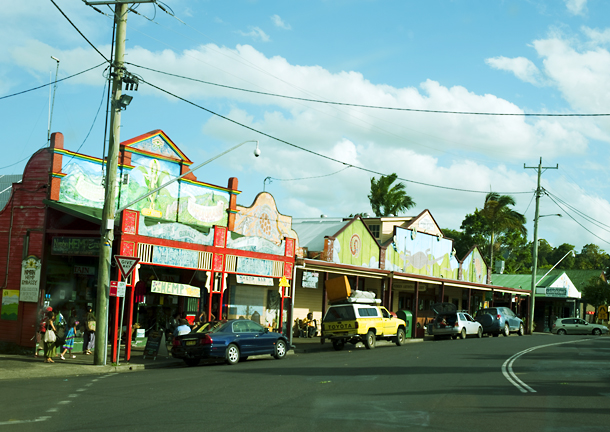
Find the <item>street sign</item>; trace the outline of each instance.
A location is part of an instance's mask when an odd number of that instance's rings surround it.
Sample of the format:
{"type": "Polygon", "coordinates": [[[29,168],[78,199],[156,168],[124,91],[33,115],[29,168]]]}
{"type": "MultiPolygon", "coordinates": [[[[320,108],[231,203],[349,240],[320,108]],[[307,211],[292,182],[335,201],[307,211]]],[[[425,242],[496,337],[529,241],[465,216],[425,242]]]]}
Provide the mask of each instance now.
{"type": "Polygon", "coordinates": [[[136,265],[140,260],[140,258],[134,257],[123,256],[115,255],[114,257],[117,264],[122,274],[125,279],[129,276],[134,269],[136,265]]]}
{"type": "Polygon", "coordinates": [[[126,282],[111,281],[110,284],[110,296],[123,297],[125,297],[126,289],[126,282]]]}

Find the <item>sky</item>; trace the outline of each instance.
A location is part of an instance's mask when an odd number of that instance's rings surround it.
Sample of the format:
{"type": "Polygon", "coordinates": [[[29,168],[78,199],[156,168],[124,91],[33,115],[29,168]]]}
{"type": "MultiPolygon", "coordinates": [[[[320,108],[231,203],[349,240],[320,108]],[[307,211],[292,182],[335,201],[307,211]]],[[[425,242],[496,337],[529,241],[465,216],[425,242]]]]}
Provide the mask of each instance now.
{"type": "MultiPolygon", "coordinates": [[[[559,114],[610,114],[610,2],[599,0],[395,0],[229,1],[166,0],[159,4],[140,4],[127,16],[126,69],[145,80],[136,91],[125,91],[134,98],[121,117],[120,141],[161,128],[196,165],[244,141],[259,140],[260,157],[253,156],[255,145],[249,142],[195,172],[200,181],[226,187],[229,177],[239,178],[239,205],[249,206],[263,189],[275,197],[280,213],[294,217],[341,217],[356,213],[372,213],[368,199],[371,177],[396,173],[417,205],[404,213],[413,217],[428,208],[441,228],[457,229],[466,215],[483,206],[486,193],[491,191],[514,196],[515,210],[526,215],[529,240],[533,239],[537,168],[542,163],[541,183],[546,192],[540,200],[539,236],[555,247],[567,242],[579,249],[590,242],[610,251],[610,206],[609,167],[610,118],[606,116],[555,116],[559,114]],[[415,111],[411,110],[506,114],[496,116],[415,111]]],[[[50,131],[64,133],[66,149],[97,157],[104,155],[106,77],[104,59],[88,42],[109,59],[112,42],[112,10],[105,5],[94,8],[75,0],[54,0],[84,38],[49,0],[5,3],[0,23],[0,116],[4,139],[0,175],[22,173],[29,156],[47,144],[50,86],[13,96],[9,95],[47,84],[55,78],[57,63],[51,56],[59,59],[58,80],[103,65],[57,84],[50,131]]]]}

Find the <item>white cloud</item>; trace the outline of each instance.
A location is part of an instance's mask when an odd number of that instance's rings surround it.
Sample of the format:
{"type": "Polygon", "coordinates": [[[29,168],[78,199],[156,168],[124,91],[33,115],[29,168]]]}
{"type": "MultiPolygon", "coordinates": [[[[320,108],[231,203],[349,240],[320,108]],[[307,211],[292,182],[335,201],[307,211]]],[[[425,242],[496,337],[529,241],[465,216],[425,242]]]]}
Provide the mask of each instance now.
{"type": "Polygon", "coordinates": [[[249,28],[250,32],[238,31],[239,34],[252,38],[254,40],[259,40],[263,42],[269,42],[270,38],[263,30],[258,27],[254,27],[250,26],[249,28]]]}
{"type": "Polygon", "coordinates": [[[276,26],[283,29],[287,30],[291,30],[291,25],[284,22],[280,16],[276,14],[270,17],[274,24],[276,26]]]}
{"type": "Polygon", "coordinates": [[[499,70],[511,71],[515,76],[521,80],[538,86],[542,84],[541,75],[539,70],[532,61],[523,57],[509,58],[502,56],[497,56],[499,57],[489,58],[484,61],[493,68],[499,70]]]}
{"type": "Polygon", "coordinates": [[[593,45],[605,45],[610,43],[610,29],[606,29],[602,31],[584,26],[582,28],[583,33],[588,37],[593,45]]]}
{"type": "Polygon", "coordinates": [[[586,11],[587,0],[565,0],[566,6],[569,12],[574,15],[583,15],[587,12],[586,11]]]}

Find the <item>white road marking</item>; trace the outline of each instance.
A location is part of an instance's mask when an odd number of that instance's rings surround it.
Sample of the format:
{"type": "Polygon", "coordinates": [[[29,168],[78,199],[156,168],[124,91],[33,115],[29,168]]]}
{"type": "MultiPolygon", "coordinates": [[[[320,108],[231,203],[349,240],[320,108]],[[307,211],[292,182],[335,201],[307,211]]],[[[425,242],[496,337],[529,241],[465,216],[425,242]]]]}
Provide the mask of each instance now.
{"type": "Polygon", "coordinates": [[[57,403],[60,405],[64,405],[69,404],[73,401],[61,401],[57,403]]]}
{"type": "Polygon", "coordinates": [[[78,392],[83,392],[87,390],[88,389],[82,388],[80,389],[75,390],[78,392]]]}
{"type": "Polygon", "coordinates": [[[49,409],[45,412],[58,412],[58,408],[50,408],[52,409],[49,409]]]}
{"type": "Polygon", "coordinates": [[[531,392],[536,394],[536,390],[535,390],[526,384],[520,379],[515,374],[512,367],[515,360],[523,355],[538,349],[546,347],[560,345],[570,343],[582,342],[590,339],[582,339],[580,340],[541,345],[536,347],[529,348],[513,355],[505,361],[501,368],[503,374],[508,381],[516,387],[523,393],[531,392]]]}
{"type": "Polygon", "coordinates": [[[92,385],[92,383],[89,383],[85,384],[86,387],[88,387],[92,385]]]}
{"type": "Polygon", "coordinates": [[[67,396],[70,398],[75,398],[79,396],[76,394],[71,394],[67,396]]]}
{"type": "Polygon", "coordinates": [[[32,420],[11,420],[3,422],[0,422],[0,426],[8,425],[21,424],[27,423],[40,422],[45,421],[51,418],[50,416],[42,416],[32,420]]]}

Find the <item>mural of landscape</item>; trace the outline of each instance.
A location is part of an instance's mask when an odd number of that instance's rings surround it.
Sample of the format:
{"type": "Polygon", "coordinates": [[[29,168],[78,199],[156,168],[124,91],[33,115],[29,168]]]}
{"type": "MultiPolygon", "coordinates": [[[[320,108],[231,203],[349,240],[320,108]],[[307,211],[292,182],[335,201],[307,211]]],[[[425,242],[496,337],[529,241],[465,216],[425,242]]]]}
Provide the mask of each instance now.
{"type": "MultiPolygon", "coordinates": [[[[171,184],[136,203],[129,208],[140,211],[142,215],[189,224],[208,226],[217,225],[226,227],[228,220],[227,210],[229,206],[230,196],[228,192],[187,180],[182,180],[171,184]]],[[[168,181],[180,175],[180,163],[134,153],[131,160],[134,168],[120,167],[117,184],[117,202],[122,206],[159,187],[168,181]]],[[[63,170],[67,174],[62,178],[59,197],[61,202],[99,208],[103,208],[104,190],[102,179],[102,165],[100,161],[82,157],[73,157],[63,170]]]]}
{"type": "Polygon", "coordinates": [[[386,251],[386,270],[440,277],[458,280],[459,263],[453,254],[453,242],[441,237],[397,227],[393,243],[386,251]]]}

